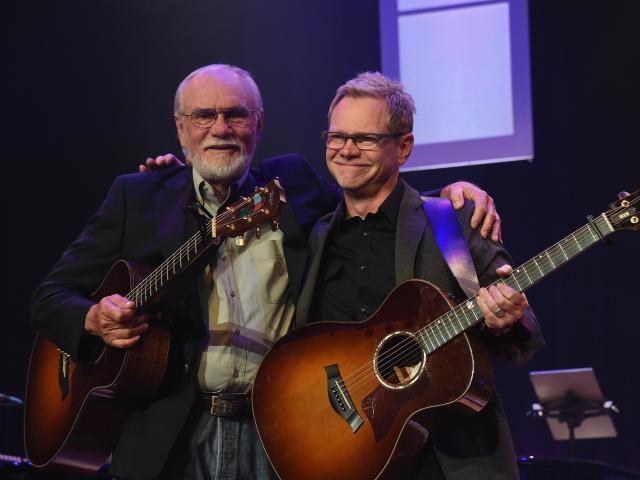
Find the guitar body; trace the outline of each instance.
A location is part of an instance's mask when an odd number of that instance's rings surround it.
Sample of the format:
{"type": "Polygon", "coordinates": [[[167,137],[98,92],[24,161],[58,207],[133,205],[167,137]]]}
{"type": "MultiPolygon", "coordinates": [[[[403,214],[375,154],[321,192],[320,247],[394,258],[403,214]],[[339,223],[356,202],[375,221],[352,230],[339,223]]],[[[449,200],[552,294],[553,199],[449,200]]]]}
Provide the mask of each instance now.
{"type": "MultiPolygon", "coordinates": [[[[69,360],[67,379],[68,394],[64,395],[60,382],[59,369],[63,367],[61,353],[55,345],[39,333],[33,346],[28,373],[25,399],[25,446],[28,457],[35,466],[64,468],[84,472],[95,472],[104,464],[115,447],[125,415],[132,404],[143,403],[151,399],[156,392],[163,378],[169,353],[170,337],[168,330],[156,324],[152,324],[136,347],[126,350],[116,349],[104,345],[96,360],[90,365],[81,365],[69,360]]],[[[117,293],[124,295],[141,279],[145,269],[124,261],[117,261],[92,297],[96,301],[106,296],[117,293]]]]}
{"type": "Polygon", "coordinates": [[[436,407],[444,407],[448,410],[478,411],[487,403],[493,388],[492,372],[489,355],[474,338],[463,333],[428,355],[420,347],[416,332],[451,309],[446,296],[430,283],[413,279],[397,287],[372,317],[361,323],[322,322],[306,326],[283,337],[269,352],[259,368],[252,395],[252,404],[258,431],[272,464],[281,479],[378,479],[391,463],[396,476],[403,446],[410,437],[417,438],[413,416],[417,413],[421,423],[430,428],[437,427],[436,407]]]}

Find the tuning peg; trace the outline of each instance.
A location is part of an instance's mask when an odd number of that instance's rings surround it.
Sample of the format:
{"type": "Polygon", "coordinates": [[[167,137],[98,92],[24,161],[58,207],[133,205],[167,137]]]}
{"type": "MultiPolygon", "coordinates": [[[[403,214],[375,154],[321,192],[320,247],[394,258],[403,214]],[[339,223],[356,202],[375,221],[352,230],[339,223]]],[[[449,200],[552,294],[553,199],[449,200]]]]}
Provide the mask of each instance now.
{"type": "Polygon", "coordinates": [[[256,234],[255,232],[256,239],[260,239],[261,235],[261,227],[256,227],[256,234]]]}
{"type": "Polygon", "coordinates": [[[620,191],[622,192],[618,193],[618,197],[619,199],[623,199],[629,196],[630,195],[629,193],[625,191],[620,191]]]}
{"type": "Polygon", "coordinates": [[[276,220],[275,220],[271,222],[271,230],[275,232],[276,231],[278,230],[279,226],[279,222],[276,220]]]}
{"type": "Polygon", "coordinates": [[[246,242],[244,238],[244,235],[241,235],[235,238],[235,242],[236,246],[243,246],[247,243],[246,242]]]}

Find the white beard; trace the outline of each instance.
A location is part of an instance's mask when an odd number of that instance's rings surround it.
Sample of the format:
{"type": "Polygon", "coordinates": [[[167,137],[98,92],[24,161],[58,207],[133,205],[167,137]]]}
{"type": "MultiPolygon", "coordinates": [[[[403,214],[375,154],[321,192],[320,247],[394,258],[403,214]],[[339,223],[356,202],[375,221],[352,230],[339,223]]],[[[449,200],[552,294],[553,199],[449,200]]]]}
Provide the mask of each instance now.
{"type": "MultiPolygon", "coordinates": [[[[185,157],[191,161],[193,167],[204,180],[211,184],[222,183],[230,183],[239,179],[250,166],[252,155],[247,153],[243,148],[228,159],[223,160],[219,159],[213,160],[207,160],[202,153],[194,154],[185,146],[185,157]]],[[[235,138],[210,142],[208,144],[223,143],[230,143],[237,144],[235,138]]]]}

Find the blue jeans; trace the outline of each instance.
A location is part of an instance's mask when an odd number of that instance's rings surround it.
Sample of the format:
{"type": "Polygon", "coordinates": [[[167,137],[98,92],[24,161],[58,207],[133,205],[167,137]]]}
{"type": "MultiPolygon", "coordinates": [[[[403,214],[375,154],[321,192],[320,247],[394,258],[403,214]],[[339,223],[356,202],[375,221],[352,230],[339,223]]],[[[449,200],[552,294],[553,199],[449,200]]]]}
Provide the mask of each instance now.
{"type": "Polygon", "coordinates": [[[189,448],[187,468],[183,479],[188,480],[275,480],[277,477],[268,460],[259,438],[253,419],[249,417],[242,419],[231,419],[223,417],[212,416],[208,412],[203,411],[191,436],[189,448]]]}
{"type": "Polygon", "coordinates": [[[175,446],[167,464],[159,479],[166,480],[273,480],[278,479],[268,460],[259,438],[253,419],[249,417],[242,419],[235,419],[213,416],[204,410],[193,413],[177,443],[184,444],[175,446]]]}

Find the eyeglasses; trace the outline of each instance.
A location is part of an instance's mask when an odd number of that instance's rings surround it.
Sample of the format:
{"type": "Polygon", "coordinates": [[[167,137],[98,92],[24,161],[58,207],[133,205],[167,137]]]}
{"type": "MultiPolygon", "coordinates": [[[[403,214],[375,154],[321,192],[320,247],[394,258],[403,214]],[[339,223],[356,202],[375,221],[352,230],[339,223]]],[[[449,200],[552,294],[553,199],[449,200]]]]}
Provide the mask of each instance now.
{"type": "Polygon", "coordinates": [[[223,115],[225,123],[230,126],[234,126],[243,127],[248,125],[251,120],[251,114],[255,112],[255,110],[249,110],[243,107],[232,107],[230,108],[206,109],[197,109],[189,114],[181,113],[179,114],[185,117],[189,117],[195,127],[203,129],[210,128],[217,120],[219,115],[223,115]]]}
{"type": "Polygon", "coordinates": [[[358,149],[367,151],[376,150],[384,139],[391,138],[397,138],[405,134],[403,133],[361,133],[353,135],[346,135],[339,132],[323,131],[321,134],[327,148],[338,150],[342,148],[350,138],[358,149]]]}

